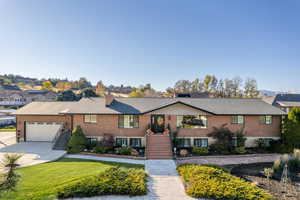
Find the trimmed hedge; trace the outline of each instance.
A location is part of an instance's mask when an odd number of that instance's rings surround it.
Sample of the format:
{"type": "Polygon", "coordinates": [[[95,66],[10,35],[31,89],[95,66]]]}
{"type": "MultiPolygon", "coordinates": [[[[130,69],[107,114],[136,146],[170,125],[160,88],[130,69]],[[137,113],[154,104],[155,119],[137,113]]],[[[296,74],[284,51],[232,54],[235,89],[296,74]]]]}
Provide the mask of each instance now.
{"type": "Polygon", "coordinates": [[[181,165],[177,167],[178,172],[183,178],[185,182],[186,186],[186,190],[187,194],[193,197],[198,198],[218,199],[223,200],[270,200],[274,198],[271,195],[263,190],[251,184],[222,170],[211,167],[189,164],[191,165],[181,165]]]}
{"type": "Polygon", "coordinates": [[[62,188],[58,192],[58,197],[61,198],[86,197],[98,196],[103,195],[128,195],[133,196],[140,195],[144,195],[147,193],[146,180],[146,174],[144,170],[138,169],[121,170],[120,168],[116,167],[112,167],[97,176],[93,176],[89,177],[73,182],[62,188]]]}
{"type": "Polygon", "coordinates": [[[203,147],[194,147],[196,146],[192,147],[192,154],[195,155],[201,155],[199,156],[204,155],[208,155],[209,153],[208,149],[203,147]]]}

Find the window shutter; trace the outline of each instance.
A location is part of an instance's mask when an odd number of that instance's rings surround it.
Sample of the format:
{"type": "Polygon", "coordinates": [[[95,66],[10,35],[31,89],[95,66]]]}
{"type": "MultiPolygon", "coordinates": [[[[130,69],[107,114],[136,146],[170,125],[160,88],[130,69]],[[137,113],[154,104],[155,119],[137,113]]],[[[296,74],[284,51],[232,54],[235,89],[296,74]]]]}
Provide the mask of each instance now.
{"type": "Polygon", "coordinates": [[[139,126],[139,116],[138,115],[134,115],[133,117],[134,123],[134,128],[138,128],[139,126]]]}
{"type": "Polygon", "coordinates": [[[124,115],[119,115],[118,120],[118,127],[120,128],[124,128],[124,115]]]}
{"type": "Polygon", "coordinates": [[[261,124],[265,124],[265,116],[260,116],[260,122],[261,124]]]}

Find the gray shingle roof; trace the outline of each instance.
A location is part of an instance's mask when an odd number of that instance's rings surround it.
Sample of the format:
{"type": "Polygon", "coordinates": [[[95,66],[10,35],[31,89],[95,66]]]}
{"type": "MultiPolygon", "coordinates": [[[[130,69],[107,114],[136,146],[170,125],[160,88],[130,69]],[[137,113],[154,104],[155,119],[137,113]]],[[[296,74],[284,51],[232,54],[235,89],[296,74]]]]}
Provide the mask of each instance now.
{"type": "Polygon", "coordinates": [[[73,114],[144,114],[173,104],[180,103],[184,104],[209,113],[219,115],[285,115],[286,113],[260,99],[249,99],[227,98],[115,98],[113,102],[109,107],[105,106],[105,98],[84,98],[78,102],[34,102],[18,110],[13,114],[29,114],[33,115],[38,114],[62,114],[66,113],[73,114]]]}
{"type": "Polygon", "coordinates": [[[25,106],[12,113],[14,115],[59,115],[65,112],[70,110],[72,106],[76,104],[76,102],[33,102],[29,104],[28,104],[25,106]]]}
{"type": "Polygon", "coordinates": [[[277,94],[272,104],[274,105],[278,102],[300,102],[300,94],[277,94]]]}

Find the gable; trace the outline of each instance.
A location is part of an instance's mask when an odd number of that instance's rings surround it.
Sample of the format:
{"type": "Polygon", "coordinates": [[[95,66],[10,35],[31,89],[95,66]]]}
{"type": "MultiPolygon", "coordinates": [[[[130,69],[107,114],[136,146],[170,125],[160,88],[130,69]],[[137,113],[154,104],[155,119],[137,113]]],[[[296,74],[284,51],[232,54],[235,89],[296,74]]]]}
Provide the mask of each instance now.
{"type": "Polygon", "coordinates": [[[148,113],[150,114],[159,114],[176,115],[212,115],[209,113],[192,107],[181,103],[178,103],[174,104],[158,109],[151,112],[148,113]]]}

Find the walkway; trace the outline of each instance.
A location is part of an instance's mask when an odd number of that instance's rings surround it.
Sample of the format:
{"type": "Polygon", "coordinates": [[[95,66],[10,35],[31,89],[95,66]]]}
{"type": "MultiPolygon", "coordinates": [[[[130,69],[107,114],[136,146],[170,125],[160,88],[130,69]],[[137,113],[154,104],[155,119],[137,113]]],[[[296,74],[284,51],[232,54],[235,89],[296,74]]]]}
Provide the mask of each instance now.
{"type": "Polygon", "coordinates": [[[186,158],[178,159],[177,162],[179,164],[187,164],[185,163],[192,164],[210,164],[225,165],[240,164],[261,163],[269,162],[273,162],[281,156],[278,154],[250,154],[248,155],[236,155],[216,156],[202,156],[191,158],[186,158]]]}

